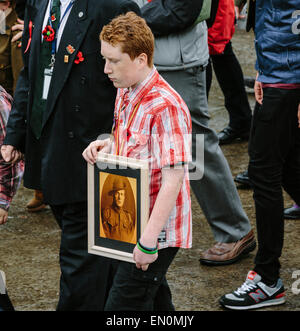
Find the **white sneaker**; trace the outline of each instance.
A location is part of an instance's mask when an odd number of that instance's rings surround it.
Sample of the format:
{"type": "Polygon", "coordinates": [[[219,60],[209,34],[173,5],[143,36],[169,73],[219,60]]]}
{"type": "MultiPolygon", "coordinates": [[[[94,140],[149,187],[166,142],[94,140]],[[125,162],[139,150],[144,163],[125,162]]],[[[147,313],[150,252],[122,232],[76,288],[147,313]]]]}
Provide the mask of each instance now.
{"type": "Polygon", "coordinates": [[[261,281],[261,276],[254,271],[250,271],[247,276],[246,280],[241,287],[229,294],[222,296],[219,302],[224,307],[230,309],[241,310],[245,310],[258,308],[275,305],[283,304],[285,301],[285,296],[284,287],[280,277],[277,281],[275,286],[273,287],[268,286],[261,281]]]}

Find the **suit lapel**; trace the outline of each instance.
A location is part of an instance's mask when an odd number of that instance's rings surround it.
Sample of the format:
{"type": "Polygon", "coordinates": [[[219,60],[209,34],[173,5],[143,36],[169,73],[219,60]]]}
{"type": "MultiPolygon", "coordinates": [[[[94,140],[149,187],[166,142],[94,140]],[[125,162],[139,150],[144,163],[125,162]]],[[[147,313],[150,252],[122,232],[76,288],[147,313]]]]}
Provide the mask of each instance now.
{"type": "Polygon", "coordinates": [[[47,108],[43,118],[43,126],[45,125],[54,107],[58,97],[70,73],[74,61],[81,44],[82,44],[84,38],[91,21],[91,19],[87,18],[87,6],[88,0],[76,0],[72,8],[63,32],[62,36],[56,56],[56,61],[50,88],[49,90],[47,108]],[[68,54],[66,47],[71,44],[75,50],[73,54],[68,54]],[[64,58],[67,54],[69,56],[67,64],[64,62],[64,58]]]}
{"type": "Polygon", "coordinates": [[[46,8],[47,8],[48,2],[49,1],[45,0],[43,1],[39,1],[36,8],[34,6],[32,10],[36,11],[39,14],[35,15],[34,14],[33,25],[34,25],[33,30],[31,45],[30,55],[29,60],[29,76],[31,81],[35,81],[36,70],[38,70],[38,66],[37,65],[40,53],[41,39],[41,35],[43,27],[42,26],[44,20],[46,8]]]}

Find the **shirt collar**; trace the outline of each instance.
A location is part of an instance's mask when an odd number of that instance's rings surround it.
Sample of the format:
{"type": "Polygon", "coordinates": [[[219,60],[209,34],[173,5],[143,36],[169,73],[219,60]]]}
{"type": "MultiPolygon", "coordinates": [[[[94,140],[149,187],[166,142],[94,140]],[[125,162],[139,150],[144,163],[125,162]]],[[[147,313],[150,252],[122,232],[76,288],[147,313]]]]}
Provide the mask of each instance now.
{"type": "Polygon", "coordinates": [[[154,65],[151,71],[146,78],[133,89],[129,88],[123,88],[120,94],[123,95],[127,92],[128,92],[128,97],[131,103],[131,104],[135,104],[136,102],[141,100],[143,97],[145,95],[151,90],[154,84],[157,80],[159,74],[158,74],[157,70],[154,65]]]}
{"type": "MultiPolygon", "coordinates": [[[[60,0],[61,4],[61,7],[63,7],[69,4],[69,2],[73,1],[71,0],[60,0]]],[[[50,5],[51,4],[51,0],[49,0],[50,5]]]]}

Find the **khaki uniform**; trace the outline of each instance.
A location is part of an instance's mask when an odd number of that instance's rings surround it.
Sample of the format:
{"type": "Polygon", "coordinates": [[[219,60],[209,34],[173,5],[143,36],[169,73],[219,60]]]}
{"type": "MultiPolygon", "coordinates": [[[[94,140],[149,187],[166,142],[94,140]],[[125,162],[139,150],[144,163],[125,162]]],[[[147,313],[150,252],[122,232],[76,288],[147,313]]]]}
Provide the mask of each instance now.
{"type": "Polygon", "coordinates": [[[20,41],[15,42],[11,44],[11,40],[18,31],[15,32],[11,31],[11,27],[16,23],[17,19],[17,15],[14,9],[12,10],[6,18],[6,34],[0,34],[0,85],[2,85],[6,91],[12,95],[15,89],[18,77],[20,72],[23,67],[22,52],[19,46],[20,41]]]}
{"type": "Polygon", "coordinates": [[[132,242],[133,238],[134,223],[130,213],[122,208],[118,208],[111,206],[113,207],[108,207],[103,210],[102,215],[102,223],[105,234],[107,238],[128,242],[132,242]]]}

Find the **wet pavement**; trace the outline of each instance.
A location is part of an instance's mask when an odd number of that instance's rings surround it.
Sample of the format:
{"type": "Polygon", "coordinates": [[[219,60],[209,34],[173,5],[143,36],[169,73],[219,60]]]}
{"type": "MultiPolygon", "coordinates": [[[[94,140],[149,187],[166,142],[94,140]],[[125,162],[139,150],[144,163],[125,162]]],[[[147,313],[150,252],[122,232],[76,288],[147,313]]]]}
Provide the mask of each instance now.
{"type": "MultiPolygon", "coordinates": [[[[14,200],[10,210],[8,223],[0,228],[0,269],[5,271],[6,275],[8,292],[16,310],[21,311],[51,311],[55,310],[58,297],[60,274],[58,256],[60,237],[60,231],[49,209],[33,214],[26,212],[24,208],[27,202],[32,196],[32,191],[21,187],[14,200]]],[[[210,228],[196,200],[192,194],[193,230],[193,248],[189,250],[181,250],[171,266],[167,276],[173,295],[173,300],[177,310],[186,311],[209,311],[222,310],[218,303],[218,299],[224,294],[230,292],[240,286],[244,280],[247,273],[253,266],[255,251],[241,261],[232,265],[219,267],[212,267],[204,266],[199,263],[199,256],[202,251],[213,245],[214,239],[210,228]]],[[[300,310],[300,294],[295,294],[300,287],[295,276],[298,269],[300,274],[300,220],[296,221],[288,220],[285,224],[285,236],[284,247],[281,260],[282,268],[281,274],[286,290],[287,302],[283,305],[262,310],[291,311],[300,310]]],[[[255,53],[253,47],[253,34],[238,30],[233,39],[233,47],[242,67],[245,76],[254,76],[255,53]]],[[[209,103],[211,119],[210,124],[217,132],[227,126],[228,118],[222,94],[214,78],[209,103]]],[[[233,176],[246,169],[248,163],[247,142],[242,142],[221,147],[231,167],[233,176]]],[[[239,189],[240,197],[245,210],[255,231],[255,215],[253,199],[251,190],[239,189]]],[[[285,206],[291,205],[292,201],[285,194],[285,206]]],[[[252,108],[254,103],[253,94],[249,93],[249,98],[252,108]]]]}

